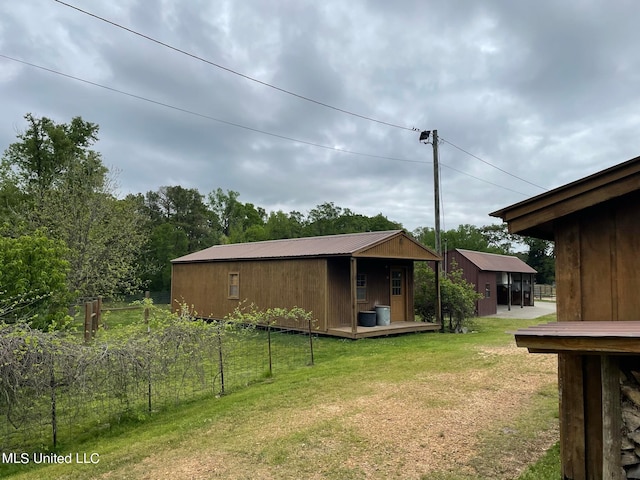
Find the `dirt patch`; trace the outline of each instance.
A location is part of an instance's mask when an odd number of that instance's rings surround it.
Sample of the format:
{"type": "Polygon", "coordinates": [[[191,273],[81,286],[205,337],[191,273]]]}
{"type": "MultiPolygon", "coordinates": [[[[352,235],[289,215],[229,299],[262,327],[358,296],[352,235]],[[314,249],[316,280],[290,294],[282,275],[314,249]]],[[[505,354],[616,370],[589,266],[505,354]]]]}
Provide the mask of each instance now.
{"type": "Polygon", "coordinates": [[[479,368],[467,368],[462,372],[442,373],[422,372],[407,382],[373,384],[372,393],[349,400],[336,398],[313,409],[273,412],[271,416],[259,416],[242,425],[217,424],[202,437],[215,437],[222,432],[235,437],[233,450],[221,443],[220,448],[208,441],[206,449],[192,441],[185,441],[184,445],[153,454],[127,472],[112,472],[103,478],[173,479],[240,478],[265,479],[331,478],[412,479],[428,478],[435,472],[454,472],[460,478],[516,478],[524,466],[538,457],[557,440],[557,429],[552,426],[520,442],[520,448],[527,450],[515,452],[508,449],[492,454],[491,464],[476,465],[485,448],[487,435],[515,435],[513,422],[530,409],[535,395],[556,382],[556,357],[552,355],[527,355],[526,350],[510,346],[478,349],[476,357],[479,368]]]}

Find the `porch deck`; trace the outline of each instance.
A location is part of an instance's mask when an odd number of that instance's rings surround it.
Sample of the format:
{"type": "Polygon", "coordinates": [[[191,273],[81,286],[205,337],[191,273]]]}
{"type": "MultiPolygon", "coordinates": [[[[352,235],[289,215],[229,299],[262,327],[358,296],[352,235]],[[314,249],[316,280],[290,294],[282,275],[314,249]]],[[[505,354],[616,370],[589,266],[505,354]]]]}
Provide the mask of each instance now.
{"type": "Polygon", "coordinates": [[[352,331],[351,326],[338,327],[334,328],[329,328],[325,334],[347,338],[356,339],[381,336],[393,335],[405,333],[429,331],[437,331],[441,328],[440,324],[424,322],[408,321],[402,322],[393,322],[389,325],[368,327],[358,326],[355,335],[352,331]]]}

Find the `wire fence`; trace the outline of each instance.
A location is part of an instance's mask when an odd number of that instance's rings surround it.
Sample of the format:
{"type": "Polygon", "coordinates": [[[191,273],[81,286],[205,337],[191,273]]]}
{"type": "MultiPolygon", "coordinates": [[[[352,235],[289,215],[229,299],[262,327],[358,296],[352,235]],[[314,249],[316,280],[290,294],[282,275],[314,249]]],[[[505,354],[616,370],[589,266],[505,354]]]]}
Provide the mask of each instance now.
{"type": "Polygon", "coordinates": [[[27,325],[5,325],[0,328],[0,447],[3,451],[20,450],[49,450],[66,441],[82,439],[129,419],[139,420],[187,401],[228,394],[280,372],[313,364],[313,336],[305,333],[286,331],[227,322],[209,323],[167,314],[159,321],[151,321],[148,329],[140,326],[99,333],[91,342],[85,343],[78,334],[48,333],[30,329],[27,325]]]}

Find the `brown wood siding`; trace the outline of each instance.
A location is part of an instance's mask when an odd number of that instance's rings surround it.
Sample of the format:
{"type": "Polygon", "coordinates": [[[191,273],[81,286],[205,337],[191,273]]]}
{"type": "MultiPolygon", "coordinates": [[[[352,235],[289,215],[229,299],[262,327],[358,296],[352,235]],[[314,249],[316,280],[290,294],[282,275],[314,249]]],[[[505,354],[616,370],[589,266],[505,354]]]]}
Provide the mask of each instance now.
{"type": "Polygon", "coordinates": [[[478,284],[476,286],[476,291],[484,296],[485,292],[485,285],[490,284],[490,298],[485,297],[477,301],[477,312],[478,316],[485,316],[492,315],[497,313],[497,297],[496,276],[496,272],[484,272],[480,271],[477,275],[478,284]]]}
{"type": "Polygon", "coordinates": [[[451,272],[455,262],[457,269],[462,269],[463,278],[469,283],[474,284],[476,292],[484,295],[485,291],[485,284],[489,282],[491,290],[491,297],[479,299],[476,303],[476,309],[478,316],[485,316],[497,313],[497,297],[496,272],[486,272],[480,271],[476,265],[458,252],[454,250],[447,254],[447,272],[451,272]]]}
{"type": "Polygon", "coordinates": [[[432,260],[438,259],[437,255],[431,255],[421,246],[408,239],[401,236],[396,237],[358,253],[357,257],[370,257],[396,259],[409,259],[432,260]]]}
{"type": "Polygon", "coordinates": [[[467,282],[476,286],[476,292],[477,290],[478,276],[479,270],[477,266],[458,252],[454,250],[447,253],[447,262],[446,269],[447,273],[451,272],[455,262],[455,268],[463,270],[462,271],[463,276],[467,282]]]}
{"type": "MultiPolygon", "coordinates": [[[[172,292],[175,300],[192,305],[199,316],[210,318],[222,318],[229,313],[244,300],[249,304],[254,303],[260,309],[277,307],[290,308],[297,306],[312,312],[317,321],[317,325],[325,329],[326,309],[326,290],[327,266],[325,258],[266,261],[209,262],[205,263],[177,264],[173,265],[172,292]],[[239,300],[228,299],[228,275],[231,271],[239,273],[239,300]]],[[[292,323],[280,323],[282,326],[297,327],[292,323]]]]}
{"type": "Polygon", "coordinates": [[[557,302],[559,321],[591,320],[640,320],[640,274],[640,255],[640,223],[638,219],[637,206],[640,201],[640,194],[633,194],[606,205],[589,208],[556,224],[557,302]]]}
{"type": "Polygon", "coordinates": [[[414,292],[415,285],[414,280],[414,262],[409,262],[407,266],[407,321],[415,321],[415,315],[414,292]]]}
{"type": "MultiPolygon", "coordinates": [[[[640,225],[637,214],[640,193],[633,193],[601,205],[589,208],[555,222],[557,303],[557,321],[631,321],[640,319],[640,255],[640,225]]],[[[564,475],[568,478],[597,478],[601,471],[603,439],[601,409],[602,392],[599,357],[561,353],[558,357],[559,363],[561,454],[564,475]]]]}
{"type": "Polygon", "coordinates": [[[388,260],[366,259],[357,259],[357,267],[358,273],[367,275],[367,297],[365,302],[358,302],[358,311],[374,310],[376,305],[384,305],[388,306],[390,303],[390,288],[389,269],[390,263],[388,260]]]}
{"type": "Polygon", "coordinates": [[[350,261],[348,257],[327,258],[327,328],[333,328],[351,325],[351,292],[349,280],[350,280],[350,261]]]}

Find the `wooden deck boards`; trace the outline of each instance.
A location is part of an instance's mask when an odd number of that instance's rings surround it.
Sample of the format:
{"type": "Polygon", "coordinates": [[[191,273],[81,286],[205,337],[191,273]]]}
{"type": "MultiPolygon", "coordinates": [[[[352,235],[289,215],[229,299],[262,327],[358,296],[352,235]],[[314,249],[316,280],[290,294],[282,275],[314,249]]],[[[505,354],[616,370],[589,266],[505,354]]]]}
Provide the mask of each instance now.
{"type": "Polygon", "coordinates": [[[573,321],[552,323],[524,328],[514,332],[517,345],[528,348],[531,353],[559,353],[563,352],[580,353],[602,353],[640,354],[640,321],[573,321]]]}
{"type": "Polygon", "coordinates": [[[406,333],[426,331],[437,331],[441,328],[440,324],[424,322],[407,321],[403,322],[392,322],[390,325],[369,327],[358,326],[355,336],[350,326],[331,328],[326,332],[329,335],[355,339],[399,334],[406,333]]]}

